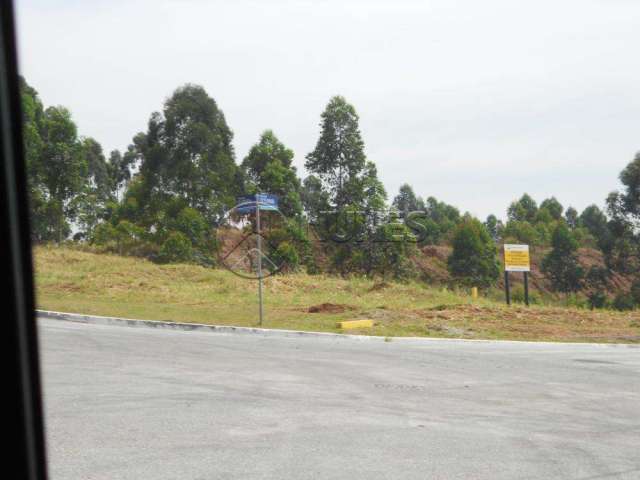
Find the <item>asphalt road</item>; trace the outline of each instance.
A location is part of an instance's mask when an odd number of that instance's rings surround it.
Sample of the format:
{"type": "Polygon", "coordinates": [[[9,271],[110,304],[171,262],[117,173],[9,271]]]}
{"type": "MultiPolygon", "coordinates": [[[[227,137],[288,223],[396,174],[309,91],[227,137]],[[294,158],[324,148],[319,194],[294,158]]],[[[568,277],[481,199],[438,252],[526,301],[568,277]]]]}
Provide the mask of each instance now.
{"type": "Polygon", "coordinates": [[[622,346],[443,341],[401,341],[381,342],[303,338],[298,339],[76,324],[62,321],[40,320],[49,461],[53,480],[274,479],[491,479],[640,479],[640,347],[622,346]]]}

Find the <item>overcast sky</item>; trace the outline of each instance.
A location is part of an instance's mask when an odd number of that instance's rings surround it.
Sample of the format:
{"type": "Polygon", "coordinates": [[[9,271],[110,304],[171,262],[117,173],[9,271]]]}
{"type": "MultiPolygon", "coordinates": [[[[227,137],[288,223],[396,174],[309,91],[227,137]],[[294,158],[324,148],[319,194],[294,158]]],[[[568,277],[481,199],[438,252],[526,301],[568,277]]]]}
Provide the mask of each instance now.
{"type": "Polygon", "coordinates": [[[367,155],[376,165],[391,198],[402,183],[409,182],[420,196],[434,196],[482,217],[492,212],[503,218],[508,203],[526,191],[539,201],[551,195],[580,209],[592,203],[602,204],[607,193],[618,187],[618,173],[640,148],[640,1],[632,0],[445,0],[401,1],[397,0],[257,1],[68,0],[55,1],[17,0],[22,73],[39,92],[45,105],[60,104],[69,107],[82,135],[95,137],[106,150],[126,148],[135,133],[146,129],[148,118],[179,85],[189,82],[203,85],[225,114],[234,135],[238,163],[263,130],[270,128],[295,152],[295,164],[303,176],[304,156],[313,148],[318,136],[320,115],[331,95],[343,94],[359,111],[367,155]]]}

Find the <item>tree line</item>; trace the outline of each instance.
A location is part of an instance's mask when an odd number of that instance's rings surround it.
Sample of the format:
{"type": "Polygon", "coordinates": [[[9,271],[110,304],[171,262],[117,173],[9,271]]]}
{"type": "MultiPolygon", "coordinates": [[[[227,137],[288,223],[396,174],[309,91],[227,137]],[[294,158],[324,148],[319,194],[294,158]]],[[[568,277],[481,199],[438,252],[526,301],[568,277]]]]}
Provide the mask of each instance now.
{"type": "MultiPolygon", "coordinates": [[[[292,269],[404,279],[417,276],[412,260],[423,245],[449,245],[453,248],[446,264],[456,284],[488,287],[496,283],[500,270],[497,246],[503,243],[525,243],[547,252],[541,267],[555,291],[569,295],[585,288],[591,306],[602,307],[610,301],[606,296],[612,272],[633,276],[638,271],[639,245],[637,223],[640,218],[640,153],[620,174],[622,189],[607,196],[604,210],[593,204],[580,213],[573,207],[564,208],[554,196],[538,203],[527,193],[509,205],[505,222],[490,214],[483,222],[433,197],[420,198],[408,183],[401,186],[397,195],[389,199],[373,161],[367,158],[356,109],[342,95],[331,98],[320,116],[319,133],[315,148],[305,156],[306,178],[301,179],[292,163],[295,153],[280,141],[272,130],[265,130],[241,161],[237,161],[233,143],[233,133],[217,103],[201,86],[189,84],[177,88],[158,111],[151,114],[145,131],[135,134],[125,152],[114,150],[106,154],[97,139],[81,137],[68,109],[61,106],[45,107],[36,90],[21,79],[23,126],[31,209],[32,238],[35,243],[72,241],[85,242],[115,253],[143,256],[159,262],[191,261],[213,266],[219,246],[214,231],[239,195],[266,192],[278,195],[280,209],[290,222],[272,234],[278,256],[292,269]],[[601,250],[605,265],[584,270],[576,253],[581,246],[601,250]],[[324,237],[348,232],[358,242],[314,242],[314,233],[324,237]],[[407,225],[410,212],[420,212],[412,220],[421,230],[419,243],[407,225]],[[337,218],[327,223],[327,211],[337,218]]],[[[617,301],[620,308],[640,303],[640,281],[628,292],[622,292],[617,301]]]]}

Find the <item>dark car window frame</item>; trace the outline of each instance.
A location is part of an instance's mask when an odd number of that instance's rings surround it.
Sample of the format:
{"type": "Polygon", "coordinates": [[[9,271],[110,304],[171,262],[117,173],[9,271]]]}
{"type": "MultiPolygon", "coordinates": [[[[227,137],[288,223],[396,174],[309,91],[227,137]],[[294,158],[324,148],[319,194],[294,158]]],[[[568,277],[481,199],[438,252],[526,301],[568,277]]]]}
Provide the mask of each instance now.
{"type": "Polygon", "coordinates": [[[36,321],[35,317],[31,249],[29,233],[28,204],[21,126],[20,96],[18,77],[16,40],[13,1],[0,0],[0,144],[2,163],[0,175],[2,197],[0,208],[0,250],[2,275],[5,284],[2,346],[7,360],[3,366],[6,370],[4,396],[8,403],[2,412],[5,418],[3,430],[9,450],[4,468],[12,478],[27,479],[46,479],[47,475],[36,321]]]}

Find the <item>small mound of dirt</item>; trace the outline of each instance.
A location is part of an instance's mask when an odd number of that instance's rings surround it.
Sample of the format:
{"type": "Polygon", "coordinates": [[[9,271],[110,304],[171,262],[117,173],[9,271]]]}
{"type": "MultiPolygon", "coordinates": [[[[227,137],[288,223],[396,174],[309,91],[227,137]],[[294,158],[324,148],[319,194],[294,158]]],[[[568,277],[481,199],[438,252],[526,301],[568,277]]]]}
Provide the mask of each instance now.
{"type": "Polygon", "coordinates": [[[307,311],[310,313],[342,313],[348,310],[352,310],[355,308],[349,305],[326,303],[310,306],[307,311]]]}

